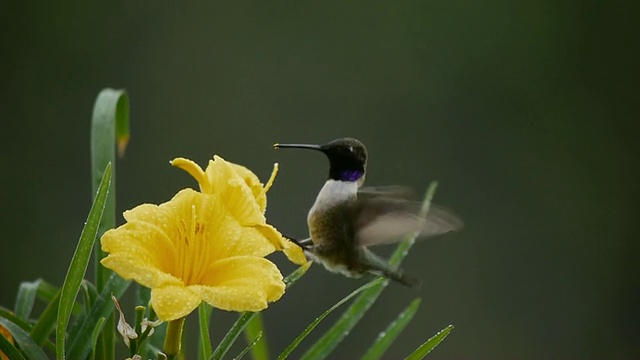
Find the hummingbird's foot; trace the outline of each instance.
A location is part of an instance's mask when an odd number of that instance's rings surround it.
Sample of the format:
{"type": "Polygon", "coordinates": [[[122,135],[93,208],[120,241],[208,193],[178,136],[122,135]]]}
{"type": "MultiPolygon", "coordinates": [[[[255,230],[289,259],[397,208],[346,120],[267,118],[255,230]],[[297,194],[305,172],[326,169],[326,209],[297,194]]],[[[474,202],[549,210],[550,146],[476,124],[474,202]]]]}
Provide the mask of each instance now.
{"type": "Polygon", "coordinates": [[[313,245],[311,238],[308,238],[300,240],[293,237],[287,236],[289,235],[282,234],[283,237],[292,242],[303,249],[303,250],[307,250],[311,248],[313,245]]]}

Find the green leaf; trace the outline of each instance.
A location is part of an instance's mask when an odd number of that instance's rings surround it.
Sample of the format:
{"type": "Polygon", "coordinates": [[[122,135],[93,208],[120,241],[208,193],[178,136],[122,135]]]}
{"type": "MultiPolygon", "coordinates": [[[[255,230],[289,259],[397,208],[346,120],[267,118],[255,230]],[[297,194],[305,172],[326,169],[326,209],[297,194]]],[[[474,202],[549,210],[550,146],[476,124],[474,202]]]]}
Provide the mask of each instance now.
{"type": "Polygon", "coordinates": [[[58,291],[56,295],[47,306],[43,312],[40,316],[30,332],[32,339],[38,344],[42,346],[45,343],[54,327],[57,316],[57,313],[59,305],[60,295],[60,291],[58,291]]]}
{"type": "MultiPolygon", "coordinates": [[[[45,281],[41,279],[38,279],[39,283],[37,295],[39,299],[49,303],[52,299],[52,298],[56,296],[60,290],[60,288],[45,281]]],[[[74,310],[79,312],[81,309],[79,307],[74,310]]]]}
{"type": "Polygon", "coordinates": [[[16,304],[14,309],[16,316],[25,320],[28,320],[32,310],[41,280],[39,279],[32,282],[22,282],[19,287],[16,299],[16,304]]]}
{"type": "MultiPolygon", "coordinates": [[[[48,359],[41,347],[32,340],[28,333],[19,326],[8,320],[4,318],[0,318],[0,325],[6,329],[12,336],[15,342],[18,346],[24,353],[28,359],[33,360],[46,360],[48,359]]],[[[5,337],[0,336],[1,339],[5,337]]]]}
{"type": "Polygon", "coordinates": [[[0,351],[2,351],[9,359],[16,360],[25,360],[24,356],[20,352],[10,341],[3,336],[0,336],[0,351]]]}
{"type": "MultiPolygon", "coordinates": [[[[115,227],[115,177],[116,143],[118,144],[119,154],[123,154],[129,139],[129,97],[125,90],[106,89],[102,90],[97,97],[93,109],[91,128],[91,170],[92,188],[94,192],[98,189],[105,168],[108,163],[112,164],[113,170],[112,190],[108,197],[103,220],[98,232],[99,237],[108,229],[115,227]]],[[[105,255],[98,245],[95,254],[96,286],[100,292],[103,288],[105,283],[109,280],[110,274],[109,270],[100,265],[100,261],[105,255]]]]}
{"type": "Polygon", "coordinates": [[[454,328],[453,324],[448,326],[439,332],[423,344],[410,355],[405,360],[419,360],[423,358],[444,340],[454,328]]]}
{"type": "Polygon", "coordinates": [[[265,334],[263,323],[262,314],[258,313],[249,323],[245,329],[244,333],[248,344],[254,343],[254,346],[251,347],[251,352],[253,360],[269,360],[269,353],[267,341],[265,334]],[[260,340],[256,342],[259,334],[260,336],[260,340]]]}
{"type": "Polygon", "coordinates": [[[380,333],[377,339],[362,358],[362,360],[376,360],[381,358],[390,346],[405,328],[414,316],[420,304],[420,299],[418,298],[413,301],[404,311],[400,313],[396,320],[387,327],[384,332],[380,333]]]}
{"type": "MultiPolygon", "coordinates": [[[[46,307],[31,329],[30,331],[30,335],[37,344],[41,346],[48,344],[48,338],[55,325],[58,311],[60,295],[60,289],[40,279],[33,282],[34,283],[38,282],[37,291],[37,297],[47,303],[46,307]]],[[[77,316],[82,310],[81,306],[76,302],[74,302],[72,314],[77,316]]],[[[26,330],[28,328],[24,327],[22,328],[26,330]]]]}
{"type": "MultiPolygon", "coordinates": [[[[113,273],[98,297],[95,301],[93,308],[89,314],[85,314],[79,317],[70,332],[67,353],[67,359],[84,359],[89,353],[91,349],[92,335],[96,327],[98,327],[103,318],[109,317],[114,311],[114,306],[111,297],[112,293],[118,300],[132,282],[125,280],[113,273]]],[[[97,358],[102,359],[101,355],[96,355],[97,358]]],[[[106,326],[106,321],[101,327],[106,326]]]]}
{"type": "Polygon", "coordinates": [[[312,264],[312,262],[307,262],[307,263],[301,266],[292,273],[283,279],[283,281],[286,285],[286,289],[288,289],[292,286],[305,274],[312,264]]]}
{"type": "Polygon", "coordinates": [[[98,298],[99,294],[96,287],[91,283],[85,280],[82,283],[83,296],[84,298],[83,304],[85,305],[85,313],[89,313],[92,310],[96,300],[98,298]]]}
{"type": "MultiPolygon", "coordinates": [[[[386,280],[364,291],[352,304],[344,313],[340,319],[303,355],[302,359],[307,360],[325,359],[350,332],[373,304],[390,281],[386,280]]],[[[413,244],[418,234],[413,234],[398,245],[390,257],[389,264],[393,266],[399,266],[413,244]]],[[[427,189],[420,214],[426,216],[437,187],[437,182],[433,181],[427,189]]]]}
{"type": "Polygon", "coordinates": [[[240,360],[257,344],[262,338],[262,334],[263,333],[259,332],[256,335],[255,340],[254,340],[239,354],[235,357],[234,356],[234,360],[240,360]]]}
{"type": "Polygon", "coordinates": [[[199,338],[199,359],[203,360],[207,359],[211,356],[212,352],[212,347],[210,339],[209,326],[209,321],[211,314],[212,310],[211,306],[204,302],[203,302],[198,306],[199,326],[200,335],[199,338]]]}
{"type": "MultiPolygon", "coordinates": [[[[221,360],[235,342],[240,334],[251,320],[258,313],[248,312],[244,312],[240,316],[214,351],[209,360],[221,360]]],[[[312,263],[309,262],[299,268],[283,280],[288,290],[294,283],[304,275],[312,263]]]]}
{"type": "Polygon", "coordinates": [[[59,360],[64,358],[65,333],[75,299],[77,295],[88,264],[93,246],[104,209],[109,188],[111,176],[111,165],[109,164],[106,169],[99,188],[92,206],[86,223],[83,229],[62,287],[59,307],[57,319],[56,338],[56,356],[59,360]]]}
{"type": "Polygon", "coordinates": [[[344,298],[327,310],[317,318],[299,335],[294,340],[278,357],[277,360],[282,360],[286,359],[289,355],[320,322],[333,311],[345,303],[358,294],[367,289],[377,285],[383,281],[383,280],[379,278],[371,282],[360,287],[344,298]]]}
{"type": "MultiPolygon", "coordinates": [[[[103,220],[97,234],[99,238],[108,229],[115,228],[116,210],[115,202],[116,198],[116,144],[120,157],[124,154],[130,135],[129,130],[129,97],[125,90],[103,89],[98,95],[94,104],[91,127],[91,175],[93,191],[96,191],[101,178],[103,170],[108,163],[113,164],[112,189],[107,199],[103,220]]],[[[96,349],[97,356],[105,359],[113,359],[115,344],[115,317],[107,317],[104,326],[105,330],[99,338],[96,349]]],[[[100,265],[100,261],[106,255],[101,249],[97,243],[94,258],[97,291],[102,291],[112,272],[112,271],[100,265]]]]}
{"type": "Polygon", "coordinates": [[[343,314],[341,318],[303,355],[302,359],[308,360],[313,359],[323,359],[331,353],[335,348],[348,334],[372,305],[378,297],[382,291],[388,284],[388,280],[384,280],[376,285],[362,292],[343,314]]]}
{"type": "Polygon", "coordinates": [[[210,357],[209,360],[219,360],[223,358],[226,353],[235,342],[240,334],[244,329],[248,323],[257,313],[251,312],[243,312],[228,332],[210,357]]]}
{"type": "Polygon", "coordinates": [[[7,319],[21,327],[23,330],[28,331],[32,328],[32,325],[28,322],[27,321],[17,317],[17,316],[8,309],[5,308],[0,306],[0,317],[7,319]]]}
{"type": "MultiPolygon", "coordinates": [[[[40,282],[38,287],[37,296],[38,299],[48,304],[52,302],[54,298],[59,297],[60,288],[49,283],[41,279],[38,279],[40,282]]],[[[76,302],[73,304],[72,315],[77,316],[82,312],[82,306],[76,302]]]]}
{"type": "Polygon", "coordinates": [[[97,342],[105,320],[105,318],[99,318],[91,337],[91,349],[95,349],[96,347],[97,342]]]}
{"type": "MultiPolygon", "coordinates": [[[[41,279],[38,279],[40,282],[37,293],[37,298],[45,303],[50,304],[57,296],[59,298],[60,288],[49,283],[41,279]]],[[[79,315],[82,311],[82,306],[77,302],[73,303],[72,315],[75,316],[79,315]]],[[[56,308],[56,314],[57,312],[57,306],[56,308]]]]}

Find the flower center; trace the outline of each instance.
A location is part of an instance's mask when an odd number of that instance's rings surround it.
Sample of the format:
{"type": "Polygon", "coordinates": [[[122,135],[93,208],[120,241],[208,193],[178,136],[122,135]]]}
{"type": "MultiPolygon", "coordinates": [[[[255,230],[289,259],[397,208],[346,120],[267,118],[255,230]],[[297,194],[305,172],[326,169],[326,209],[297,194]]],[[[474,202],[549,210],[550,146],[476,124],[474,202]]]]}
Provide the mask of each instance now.
{"type": "Polygon", "coordinates": [[[189,222],[181,222],[180,237],[177,244],[178,254],[178,260],[173,275],[183,280],[185,286],[198,284],[205,272],[209,263],[208,258],[210,252],[209,245],[205,238],[206,222],[198,221],[196,205],[192,205],[191,210],[191,218],[189,222]]]}

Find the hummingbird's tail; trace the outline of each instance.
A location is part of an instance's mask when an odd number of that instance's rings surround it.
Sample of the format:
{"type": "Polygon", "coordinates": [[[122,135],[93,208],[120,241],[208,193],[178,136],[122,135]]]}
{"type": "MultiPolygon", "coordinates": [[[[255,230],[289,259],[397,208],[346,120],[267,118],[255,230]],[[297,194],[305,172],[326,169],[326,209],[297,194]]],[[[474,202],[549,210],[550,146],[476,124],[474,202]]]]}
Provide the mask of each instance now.
{"type": "Polygon", "coordinates": [[[384,276],[389,278],[400,283],[401,284],[411,288],[420,288],[422,282],[417,278],[404,274],[400,268],[397,272],[384,273],[384,276]]]}
{"type": "Polygon", "coordinates": [[[420,280],[411,276],[404,274],[404,270],[392,268],[386,261],[367,249],[363,247],[363,253],[366,263],[369,268],[368,272],[372,273],[372,274],[388,278],[408,287],[415,288],[419,288],[421,284],[420,280]]]}

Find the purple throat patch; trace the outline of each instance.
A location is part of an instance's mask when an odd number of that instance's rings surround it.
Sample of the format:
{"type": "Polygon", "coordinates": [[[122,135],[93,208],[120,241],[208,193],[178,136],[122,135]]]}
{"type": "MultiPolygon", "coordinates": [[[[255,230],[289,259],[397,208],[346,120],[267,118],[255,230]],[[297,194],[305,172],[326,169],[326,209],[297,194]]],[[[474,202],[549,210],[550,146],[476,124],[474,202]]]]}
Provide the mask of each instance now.
{"type": "Polygon", "coordinates": [[[362,175],[362,171],[356,170],[346,170],[342,172],[341,173],[341,180],[346,181],[357,181],[362,175]]]}

